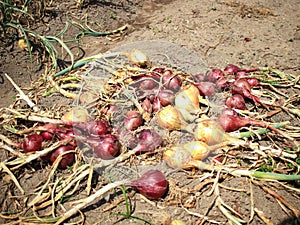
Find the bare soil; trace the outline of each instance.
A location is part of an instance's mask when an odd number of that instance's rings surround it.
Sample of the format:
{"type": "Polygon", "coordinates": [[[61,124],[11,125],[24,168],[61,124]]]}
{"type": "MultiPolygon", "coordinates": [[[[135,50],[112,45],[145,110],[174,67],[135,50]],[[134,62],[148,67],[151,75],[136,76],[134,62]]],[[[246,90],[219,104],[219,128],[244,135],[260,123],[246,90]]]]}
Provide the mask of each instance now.
{"type": "MultiPolygon", "coordinates": [[[[64,1],[54,0],[41,19],[32,24],[30,28],[41,35],[56,35],[64,28],[68,15],[72,20],[82,24],[86,23],[95,30],[101,32],[114,30],[126,25],[126,29],[116,33],[97,37],[86,35],[77,43],[71,42],[67,44],[75,53],[75,60],[113,49],[135,41],[156,40],[167,41],[184,47],[194,52],[204,61],[208,68],[223,68],[230,63],[248,68],[255,67],[266,67],[275,68],[288,73],[300,75],[300,13],[298,0],[251,1],[220,1],[198,0],[181,1],[177,0],[149,1],[130,0],[114,1],[100,1],[86,0],[81,7],[77,7],[74,0],[64,1]]],[[[188,194],[186,190],[195,188],[201,183],[197,178],[199,171],[177,171],[169,174],[170,190],[165,198],[157,202],[151,202],[130,191],[132,207],[132,215],[149,221],[153,224],[168,224],[169,220],[180,219],[189,224],[233,224],[212,204],[215,194],[208,194],[212,188],[212,181],[188,194]]],[[[26,92],[32,91],[31,86],[36,87],[41,85],[47,65],[42,52],[37,49],[33,50],[33,62],[31,62],[27,50],[17,46],[18,34],[0,40],[0,108],[7,107],[14,103],[17,92],[3,74],[7,73],[26,92]]],[[[300,224],[294,214],[271,195],[267,193],[257,184],[250,182],[248,178],[233,178],[222,175],[218,181],[225,187],[220,190],[220,195],[225,203],[238,212],[240,217],[247,221],[251,218],[251,205],[264,214],[275,225],[292,225],[300,224]]],[[[83,224],[147,224],[140,220],[119,215],[126,212],[124,201],[112,209],[104,210],[115,204],[116,199],[112,197],[108,201],[101,200],[83,210],[85,217],[83,224]]],[[[33,165],[28,165],[18,171],[16,175],[27,194],[32,193],[32,189],[37,186],[49,171],[50,166],[46,163],[38,161],[33,165]]],[[[0,202],[2,212],[9,212],[23,209],[19,191],[11,180],[3,173],[0,178],[0,202]]],[[[293,191],[276,182],[262,183],[282,196],[296,209],[300,210],[299,182],[288,183],[299,191],[293,191]]],[[[65,105],[72,103],[55,93],[49,101],[47,97],[37,96],[34,100],[43,106],[51,107],[52,98],[57,98],[55,102],[63,100],[65,105]]],[[[72,39],[81,31],[72,25],[63,36],[64,40],[72,39]]],[[[71,64],[66,52],[61,49],[61,69],[71,64]]],[[[258,225],[266,224],[256,212],[248,224],[258,225]]],[[[299,126],[299,119],[287,116],[286,118],[275,118],[275,120],[291,120],[294,126],[299,126]]],[[[0,158],[2,162],[10,156],[1,148],[0,158]]],[[[5,224],[12,221],[0,217],[0,223],[5,224]]],[[[84,185],[77,197],[85,196],[84,185]]],[[[80,218],[79,214],[68,222],[77,222],[80,218]]],[[[93,190],[97,189],[97,178],[95,178],[93,190]]],[[[2,134],[10,136],[9,132],[2,129],[2,134]]],[[[290,95],[299,94],[298,89],[290,95]]]]}

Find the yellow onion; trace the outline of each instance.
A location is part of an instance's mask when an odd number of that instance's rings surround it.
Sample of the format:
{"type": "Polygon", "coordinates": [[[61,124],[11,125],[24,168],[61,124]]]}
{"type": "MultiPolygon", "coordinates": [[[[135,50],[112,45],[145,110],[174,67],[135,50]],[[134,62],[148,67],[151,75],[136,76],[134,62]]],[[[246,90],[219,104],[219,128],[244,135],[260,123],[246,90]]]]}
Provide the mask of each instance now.
{"type": "Polygon", "coordinates": [[[163,159],[167,164],[169,166],[173,168],[182,169],[189,169],[193,167],[194,166],[189,166],[189,162],[192,161],[193,161],[191,154],[180,146],[174,146],[164,151],[163,155],[163,159]]]}
{"type": "Polygon", "coordinates": [[[224,140],[225,136],[225,132],[217,122],[209,119],[205,119],[207,120],[202,120],[195,125],[193,132],[194,138],[199,141],[202,141],[209,145],[212,145],[220,143],[224,140]]]}
{"type": "Polygon", "coordinates": [[[186,223],[181,220],[172,220],[170,224],[171,225],[186,225],[186,223]]]}
{"type": "Polygon", "coordinates": [[[177,94],[175,97],[175,107],[179,109],[183,109],[189,112],[189,113],[196,114],[200,112],[200,105],[199,98],[200,94],[198,89],[196,86],[192,85],[189,85],[185,87],[179,92],[177,94]]]}
{"type": "Polygon", "coordinates": [[[239,145],[244,145],[246,141],[231,136],[223,130],[223,128],[216,121],[209,119],[203,119],[197,123],[193,129],[192,133],[193,133],[195,139],[199,141],[205,142],[206,144],[210,146],[219,144],[227,142],[228,143],[239,145]]]}
{"type": "Polygon", "coordinates": [[[129,54],[129,60],[130,64],[136,65],[139,66],[146,66],[148,62],[148,58],[146,54],[140,50],[136,49],[133,49],[129,54]]]}
{"type": "Polygon", "coordinates": [[[66,121],[81,122],[86,122],[90,119],[88,111],[84,108],[80,107],[75,107],[65,113],[62,117],[62,120],[66,121]]]}
{"type": "Polygon", "coordinates": [[[208,157],[208,155],[216,148],[212,148],[205,143],[201,141],[191,141],[187,143],[186,143],[182,146],[186,151],[190,153],[192,158],[196,160],[202,160],[208,157]]]}
{"type": "Polygon", "coordinates": [[[184,128],[185,125],[186,127],[186,122],[184,121],[180,112],[174,107],[170,105],[168,105],[160,110],[157,115],[158,123],[159,126],[165,128],[166,128],[169,130],[179,130],[184,128]]]}

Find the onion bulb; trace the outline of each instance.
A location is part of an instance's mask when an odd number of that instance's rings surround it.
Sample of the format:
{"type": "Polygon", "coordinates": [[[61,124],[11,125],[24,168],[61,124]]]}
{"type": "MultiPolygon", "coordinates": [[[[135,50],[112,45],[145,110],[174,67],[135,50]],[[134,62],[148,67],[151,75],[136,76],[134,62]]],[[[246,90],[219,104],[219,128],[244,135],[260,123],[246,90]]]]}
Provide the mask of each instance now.
{"type": "Polygon", "coordinates": [[[41,135],[37,134],[33,134],[26,137],[23,142],[23,146],[22,146],[25,153],[38,151],[42,149],[42,147],[43,137],[41,135]]]}
{"type": "Polygon", "coordinates": [[[125,128],[131,131],[135,130],[143,124],[143,120],[142,116],[138,111],[134,110],[130,111],[128,111],[124,120],[124,124],[125,128]]]}
{"type": "Polygon", "coordinates": [[[181,85],[181,80],[179,76],[178,75],[174,75],[171,70],[165,70],[163,74],[162,81],[164,87],[171,90],[176,91],[178,91],[180,89],[181,85]]]}
{"type": "Polygon", "coordinates": [[[135,180],[131,181],[130,185],[136,190],[146,197],[153,200],[157,200],[165,195],[168,189],[168,182],[165,176],[161,171],[157,170],[150,170],[145,173],[139,178],[135,180]]]}
{"type": "Polygon", "coordinates": [[[55,150],[55,151],[51,153],[50,158],[51,163],[53,164],[60,155],[64,154],[60,162],[59,165],[60,168],[66,168],[67,166],[71,166],[75,161],[75,154],[76,153],[72,152],[66,153],[66,152],[73,150],[74,150],[74,147],[70,145],[63,145],[65,146],[61,146],[55,150]]]}
{"type": "Polygon", "coordinates": [[[179,130],[183,128],[184,128],[185,124],[186,124],[183,119],[181,113],[174,107],[170,105],[163,108],[157,113],[158,125],[169,130],[179,130]]]}
{"type": "Polygon", "coordinates": [[[204,142],[209,145],[212,145],[220,143],[224,140],[225,136],[225,133],[221,126],[215,121],[213,120],[208,119],[206,120],[202,120],[196,123],[195,128],[194,126],[193,133],[194,137],[196,140],[204,142]]]}
{"type": "Polygon", "coordinates": [[[226,99],[225,105],[230,108],[240,109],[241,110],[247,110],[246,104],[244,99],[242,95],[238,94],[235,94],[231,96],[226,99]]]}
{"type": "Polygon", "coordinates": [[[190,113],[195,114],[199,113],[200,111],[200,104],[199,99],[200,93],[197,87],[193,85],[189,85],[185,87],[182,90],[176,94],[175,99],[175,107],[180,109],[184,109],[190,113]]]}
{"type": "Polygon", "coordinates": [[[146,66],[149,60],[146,54],[140,50],[136,49],[134,49],[129,53],[128,60],[129,58],[129,63],[137,66],[146,66]]]}
{"type": "Polygon", "coordinates": [[[86,122],[90,119],[89,114],[87,110],[81,107],[75,107],[65,113],[62,117],[62,120],[66,121],[81,122],[86,122]]]}

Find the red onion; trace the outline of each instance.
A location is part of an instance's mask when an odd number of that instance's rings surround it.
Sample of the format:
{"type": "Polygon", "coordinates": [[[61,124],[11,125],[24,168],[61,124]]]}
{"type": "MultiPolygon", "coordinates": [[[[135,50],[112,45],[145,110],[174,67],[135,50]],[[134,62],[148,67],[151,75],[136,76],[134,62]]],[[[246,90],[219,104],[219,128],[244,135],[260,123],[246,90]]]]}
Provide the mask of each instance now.
{"type": "Polygon", "coordinates": [[[170,90],[161,90],[158,95],[158,98],[162,106],[167,106],[174,103],[175,97],[174,93],[170,90]]]}
{"type": "Polygon", "coordinates": [[[110,130],[109,122],[106,120],[102,118],[101,119],[96,121],[92,121],[85,123],[86,132],[91,136],[99,136],[108,133],[110,130]]]}
{"type": "Polygon", "coordinates": [[[53,136],[53,134],[47,131],[44,131],[43,133],[42,131],[40,135],[43,137],[44,140],[52,140],[53,136]]]}
{"type": "Polygon", "coordinates": [[[248,79],[243,78],[243,79],[236,80],[233,85],[231,89],[232,93],[234,94],[238,94],[242,95],[242,96],[250,99],[257,103],[261,104],[262,106],[266,107],[266,104],[262,103],[260,99],[256,96],[251,93],[251,87],[247,80],[248,79]]]}
{"type": "Polygon", "coordinates": [[[120,129],[118,133],[118,136],[120,141],[122,145],[123,146],[128,147],[126,148],[132,149],[137,146],[138,142],[138,141],[135,134],[132,132],[126,129],[120,129]]]}
{"type": "Polygon", "coordinates": [[[119,141],[115,135],[109,134],[105,134],[107,135],[103,135],[98,138],[92,139],[88,139],[87,141],[92,148],[94,153],[96,156],[97,157],[106,160],[112,159],[118,155],[120,151],[121,147],[121,145],[119,141]]]}
{"type": "Polygon", "coordinates": [[[150,170],[145,173],[138,179],[131,181],[131,186],[136,190],[146,197],[153,200],[157,200],[165,195],[168,189],[168,182],[166,178],[163,173],[158,170],[150,170]]]}
{"type": "Polygon", "coordinates": [[[139,88],[142,90],[148,90],[152,89],[158,85],[156,81],[151,78],[148,78],[146,79],[141,80],[143,81],[139,81],[139,88]]]}
{"type": "Polygon", "coordinates": [[[232,75],[237,73],[238,72],[242,71],[244,69],[241,69],[241,68],[237,66],[232,64],[229,64],[225,67],[224,72],[225,73],[229,75],[232,75]]]}
{"type": "Polygon", "coordinates": [[[200,82],[195,84],[194,84],[199,90],[200,94],[203,96],[211,96],[215,95],[216,91],[216,85],[214,83],[210,82],[200,82]]]}
{"type": "Polygon", "coordinates": [[[211,82],[215,82],[216,81],[222,77],[224,77],[224,74],[222,70],[218,69],[213,69],[209,71],[206,75],[206,77],[207,81],[211,82]]]}
{"type": "Polygon", "coordinates": [[[164,73],[165,69],[163,68],[155,68],[151,71],[151,75],[154,77],[158,77],[158,78],[164,73]]]}
{"type": "Polygon", "coordinates": [[[229,88],[230,83],[226,77],[223,77],[219,78],[216,82],[216,86],[217,86],[219,90],[225,90],[228,86],[229,88]]]}
{"type": "Polygon", "coordinates": [[[141,106],[146,113],[147,111],[150,115],[152,113],[153,109],[152,105],[148,97],[146,98],[145,98],[143,102],[142,101],[141,106]]]}
{"type": "Polygon", "coordinates": [[[174,75],[171,70],[165,70],[163,74],[162,81],[163,84],[165,88],[175,91],[178,91],[180,89],[181,85],[181,80],[179,76],[177,75],[174,76],[174,75]]]}
{"type": "Polygon", "coordinates": [[[135,130],[143,124],[143,119],[140,113],[139,112],[134,110],[135,111],[128,111],[125,118],[124,123],[125,128],[132,131],[133,130],[135,130]]]}
{"type": "Polygon", "coordinates": [[[267,128],[275,132],[280,133],[281,133],[279,130],[271,126],[266,123],[259,121],[251,120],[253,119],[239,117],[233,110],[232,114],[228,113],[230,112],[230,109],[226,109],[226,113],[222,112],[222,113],[218,118],[218,122],[224,130],[226,132],[230,132],[235,131],[247,125],[253,125],[267,128]]]}
{"type": "Polygon", "coordinates": [[[241,78],[247,78],[248,76],[248,74],[244,71],[240,71],[236,73],[235,76],[235,80],[237,80],[241,78]]]}
{"type": "Polygon", "coordinates": [[[67,153],[65,152],[69,151],[74,150],[74,147],[70,145],[63,145],[65,146],[61,146],[55,150],[55,151],[51,153],[50,158],[51,163],[53,164],[55,161],[61,154],[66,153],[66,154],[63,155],[61,160],[59,164],[59,167],[62,168],[66,168],[67,166],[71,166],[75,161],[75,153],[73,152],[67,153]]]}
{"type": "Polygon", "coordinates": [[[43,137],[41,135],[37,134],[33,134],[26,137],[23,142],[23,146],[22,146],[25,153],[38,151],[42,149],[42,147],[43,137]]]}
{"type": "Polygon", "coordinates": [[[245,69],[244,69],[232,64],[229,64],[225,67],[224,72],[225,74],[232,75],[237,74],[239,72],[243,72],[247,73],[257,71],[259,70],[259,68],[245,69]]]}
{"type": "Polygon", "coordinates": [[[206,77],[204,74],[197,74],[193,75],[193,77],[196,83],[200,82],[205,81],[206,77]]]}
{"type": "Polygon", "coordinates": [[[132,150],[136,152],[136,153],[145,152],[149,152],[153,151],[162,144],[163,139],[162,138],[162,137],[153,130],[147,129],[143,130],[142,130],[139,135],[138,142],[137,146],[132,150]]]}
{"type": "Polygon", "coordinates": [[[227,98],[226,103],[225,101],[226,106],[228,106],[230,108],[234,108],[243,110],[247,110],[247,108],[245,102],[245,101],[242,95],[238,94],[235,94],[227,98]]]}
{"type": "Polygon", "coordinates": [[[101,110],[101,113],[109,117],[111,117],[113,114],[114,113],[118,111],[118,107],[114,105],[109,105],[107,106],[101,110]]]}
{"type": "Polygon", "coordinates": [[[258,79],[254,78],[247,78],[246,77],[247,81],[251,87],[257,86],[261,85],[261,84],[258,79]]]}

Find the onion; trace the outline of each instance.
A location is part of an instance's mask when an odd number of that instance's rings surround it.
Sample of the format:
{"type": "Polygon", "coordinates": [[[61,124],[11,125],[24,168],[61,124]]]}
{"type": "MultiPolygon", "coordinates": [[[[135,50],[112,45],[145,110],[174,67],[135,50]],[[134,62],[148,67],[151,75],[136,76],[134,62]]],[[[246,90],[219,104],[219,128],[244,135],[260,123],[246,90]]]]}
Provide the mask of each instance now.
{"type": "Polygon", "coordinates": [[[262,106],[266,107],[266,104],[262,103],[260,99],[256,96],[251,93],[251,86],[245,78],[241,79],[239,79],[235,81],[231,89],[232,93],[234,94],[238,94],[242,95],[242,96],[250,99],[257,103],[261,104],[262,106]]]}
{"type": "Polygon", "coordinates": [[[200,94],[203,96],[211,96],[215,95],[216,91],[216,85],[214,83],[210,82],[198,82],[200,83],[196,83],[195,85],[199,90],[200,94]]]}
{"type": "Polygon", "coordinates": [[[200,112],[200,104],[199,99],[200,93],[198,88],[194,85],[189,85],[185,87],[183,87],[183,89],[175,95],[175,107],[179,109],[183,109],[189,112],[189,113],[193,113],[196,114],[200,112]]]}
{"type": "Polygon", "coordinates": [[[225,103],[227,107],[232,108],[244,110],[248,110],[247,109],[245,102],[245,101],[242,95],[239,94],[235,94],[227,98],[225,103]]]}
{"type": "Polygon", "coordinates": [[[215,121],[213,120],[208,119],[206,120],[202,120],[197,123],[192,131],[195,139],[199,141],[201,141],[209,145],[212,145],[220,143],[226,138],[225,133],[221,126],[215,121]]]}
{"type": "Polygon", "coordinates": [[[230,84],[230,83],[226,77],[223,77],[219,78],[216,82],[216,86],[217,86],[219,90],[224,90],[231,85],[230,84]]]}
{"type": "Polygon", "coordinates": [[[114,105],[109,105],[107,106],[101,110],[101,113],[109,117],[111,117],[114,113],[118,111],[118,107],[114,105]]]}
{"type": "Polygon", "coordinates": [[[162,68],[156,67],[158,68],[154,68],[151,72],[150,74],[154,77],[158,77],[159,79],[160,75],[161,77],[164,72],[165,70],[166,69],[162,68]]]}
{"type": "Polygon", "coordinates": [[[251,87],[252,87],[256,86],[261,85],[261,84],[258,79],[250,77],[251,78],[247,78],[246,77],[247,81],[251,87]]]}
{"type": "Polygon", "coordinates": [[[148,97],[146,98],[145,98],[143,102],[142,101],[141,106],[145,112],[149,112],[147,113],[151,114],[153,110],[153,107],[148,97]]]}
{"type": "Polygon", "coordinates": [[[257,71],[259,70],[259,68],[245,69],[244,69],[232,64],[229,64],[225,67],[224,72],[225,74],[232,75],[237,74],[239,72],[243,72],[247,73],[257,71]]]}
{"type": "Polygon", "coordinates": [[[126,129],[131,130],[129,131],[135,130],[143,124],[143,119],[141,115],[138,111],[132,110],[134,111],[128,111],[124,120],[124,125],[126,129]]]}
{"type": "Polygon", "coordinates": [[[236,73],[235,76],[235,80],[237,80],[241,78],[245,78],[249,76],[248,75],[245,71],[240,71],[236,73]]]}
{"type": "Polygon", "coordinates": [[[181,113],[174,107],[170,105],[169,106],[162,108],[157,114],[158,125],[169,130],[179,130],[183,128],[186,124],[183,119],[181,113]]]}
{"type": "Polygon", "coordinates": [[[95,121],[91,121],[84,124],[86,129],[85,129],[87,133],[91,136],[99,136],[108,133],[110,130],[109,122],[105,119],[101,118],[100,120],[95,121]]]}
{"type": "Polygon", "coordinates": [[[129,53],[128,60],[129,58],[129,63],[137,66],[142,66],[140,67],[146,66],[149,60],[146,54],[140,50],[136,49],[134,49],[129,53]]]}
{"type": "Polygon", "coordinates": [[[52,140],[53,136],[54,135],[50,132],[46,131],[43,132],[42,131],[40,135],[43,137],[44,140],[52,140]]]}
{"type": "Polygon", "coordinates": [[[162,137],[153,130],[147,129],[145,129],[140,132],[137,146],[132,150],[136,153],[149,152],[153,151],[162,144],[163,140],[162,137]]]}
{"type": "Polygon", "coordinates": [[[221,115],[218,118],[218,122],[221,126],[226,132],[230,132],[235,131],[247,125],[253,125],[267,128],[275,132],[280,133],[281,133],[279,130],[273,127],[266,123],[260,121],[256,121],[248,118],[244,118],[240,117],[235,113],[234,112],[230,113],[230,109],[226,109],[226,111],[222,111],[221,115]]]}
{"type": "Polygon", "coordinates": [[[165,89],[166,90],[161,90],[158,95],[158,98],[162,106],[166,106],[174,103],[175,96],[173,92],[173,91],[165,89]]]}
{"type": "Polygon", "coordinates": [[[25,153],[38,151],[42,149],[42,147],[43,137],[41,135],[37,134],[33,134],[26,137],[23,142],[23,146],[22,146],[25,153]]]}
{"type": "Polygon", "coordinates": [[[197,74],[193,75],[193,77],[196,83],[200,82],[205,81],[206,77],[204,74],[197,74]]]}
{"type": "Polygon", "coordinates": [[[106,160],[112,159],[118,155],[120,151],[121,147],[121,145],[116,136],[111,134],[105,134],[107,135],[103,135],[98,138],[92,139],[92,138],[87,140],[88,144],[91,146],[96,157],[106,160]]]}
{"type": "Polygon", "coordinates": [[[237,66],[232,64],[229,64],[225,67],[224,72],[225,73],[229,75],[232,75],[237,73],[238,72],[242,71],[244,69],[241,69],[241,68],[237,66]]]}
{"type": "Polygon", "coordinates": [[[181,80],[179,76],[178,75],[174,75],[171,70],[165,70],[163,74],[162,81],[164,87],[171,90],[176,91],[178,91],[180,89],[181,85],[181,80]]]}
{"type": "Polygon", "coordinates": [[[211,82],[215,82],[222,77],[224,77],[224,74],[222,70],[218,69],[213,69],[209,71],[208,72],[206,75],[206,77],[207,81],[211,82]]]}
{"type": "Polygon", "coordinates": [[[153,200],[157,200],[165,195],[168,189],[168,182],[166,178],[163,173],[158,170],[150,170],[145,173],[139,178],[135,180],[131,181],[130,185],[136,190],[146,197],[153,200]]]}
{"type": "Polygon", "coordinates": [[[139,81],[139,88],[142,90],[149,90],[155,88],[157,86],[157,82],[151,78],[146,78],[148,79],[142,79],[142,81],[139,81]]]}
{"type": "Polygon", "coordinates": [[[55,151],[51,153],[50,158],[51,163],[53,164],[58,157],[63,154],[62,159],[59,164],[59,167],[62,168],[66,168],[67,166],[71,166],[75,161],[75,154],[74,152],[66,153],[68,151],[74,150],[74,147],[70,145],[63,145],[65,146],[61,146],[55,150],[55,151]],[[65,153],[67,154],[64,154],[65,153]]]}

